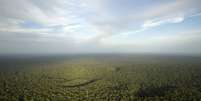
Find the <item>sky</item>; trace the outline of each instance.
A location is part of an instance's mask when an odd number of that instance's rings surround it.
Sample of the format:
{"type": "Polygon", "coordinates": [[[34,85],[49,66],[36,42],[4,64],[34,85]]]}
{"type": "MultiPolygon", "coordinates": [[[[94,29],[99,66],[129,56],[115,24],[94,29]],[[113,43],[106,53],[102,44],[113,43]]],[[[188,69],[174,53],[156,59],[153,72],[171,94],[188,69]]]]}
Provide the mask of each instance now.
{"type": "Polygon", "coordinates": [[[0,54],[43,54],[83,53],[157,53],[180,54],[201,54],[201,0],[0,0],[0,54]]]}

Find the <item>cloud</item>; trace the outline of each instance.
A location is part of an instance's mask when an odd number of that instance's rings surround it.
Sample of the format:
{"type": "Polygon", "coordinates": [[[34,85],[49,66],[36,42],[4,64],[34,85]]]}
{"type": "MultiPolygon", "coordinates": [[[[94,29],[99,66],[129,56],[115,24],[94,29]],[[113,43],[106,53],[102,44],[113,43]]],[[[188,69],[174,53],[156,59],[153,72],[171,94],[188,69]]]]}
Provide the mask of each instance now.
{"type": "Polygon", "coordinates": [[[168,1],[163,1],[159,2],[159,1],[148,4],[147,5],[147,1],[144,2],[127,0],[121,0],[117,1],[111,0],[95,0],[92,4],[96,6],[90,6],[90,5],[92,1],[93,0],[86,0],[90,3],[85,2],[92,11],[91,11],[93,15],[87,18],[98,32],[104,34],[102,35],[97,34],[97,36],[93,38],[97,41],[99,36],[99,40],[103,39],[105,37],[110,37],[117,34],[127,33],[130,32],[137,33],[148,28],[163,25],[169,23],[179,23],[183,21],[188,17],[192,15],[201,10],[199,6],[201,3],[199,0],[190,0],[168,1]],[[128,3],[134,4],[131,6],[127,6],[129,5],[128,3]]]}
{"type": "Polygon", "coordinates": [[[103,43],[105,47],[106,47],[113,50],[113,51],[122,52],[129,52],[134,53],[132,52],[142,53],[146,52],[151,53],[178,53],[183,54],[181,53],[196,54],[200,54],[201,47],[200,49],[201,41],[201,30],[195,30],[196,29],[187,31],[172,33],[170,34],[166,33],[165,35],[161,35],[149,37],[140,37],[134,38],[129,40],[128,38],[115,39],[109,38],[111,39],[105,39],[103,43]]]}
{"type": "MultiPolygon", "coordinates": [[[[28,44],[36,44],[32,46],[40,50],[40,51],[44,51],[50,47],[54,44],[54,50],[56,53],[56,49],[66,51],[74,50],[82,52],[82,51],[87,52],[88,51],[92,52],[103,51],[111,51],[114,45],[120,47],[119,51],[123,50],[123,49],[131,44],[133,45],[131,39],[140,40],[135,38],[138,34],[146,33],[150,33],[148,29],[153,29],[162,25],[165,25],[178,23],[185,22],[186,19],[192,19],[200,15],[201,10],[200,5],[201,4],[200,0],[183,0],[155,1],[149,2],[145,0],[99,0],[30,0],[0,0],[0,47],[8,47],[4,49],[16,50],[15,49],[20,51],[17,46],[23,47],[19,44],[25,44],[23,45],[30,48],[28,44]],[[125,36],[125,41],[120,37],[125,36]],[[39,43],[42,43],[46,45],[40,45],[39,43]],[[121,43],[127,43],[127,45],[121,43]]],[[[144,49],[141,41],[136,43],[135,42],[135,46],[140,46],[142,50],[144,49]]]]}
{"type": "Polygon", "coordinates": [[[172,23],[179,23],[183,21],[184,19],[184,17],[176,17],[172,18],[165,19],[155,20],[149,20],[145,21],[143,25],[142,26],[142,27],[147,28],[159,26],[163,24],[172,23]]]}

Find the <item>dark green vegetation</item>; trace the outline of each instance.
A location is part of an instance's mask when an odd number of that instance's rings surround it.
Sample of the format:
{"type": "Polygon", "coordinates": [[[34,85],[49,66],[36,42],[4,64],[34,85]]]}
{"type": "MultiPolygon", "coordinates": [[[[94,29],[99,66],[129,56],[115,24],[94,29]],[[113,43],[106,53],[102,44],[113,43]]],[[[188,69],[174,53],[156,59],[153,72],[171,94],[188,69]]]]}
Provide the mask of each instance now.
{"type": "Polygon", "coordinates": [[[1,69],[0,76],[0,101],[86,101],[156,101],[201,101],[201,58],[196,57],[174,56],[162,56],[124,55],[112,55],[106,54],[104,55],[85,55],[60,57],[20,58],[0,58],[0,65],[1,69]]]}

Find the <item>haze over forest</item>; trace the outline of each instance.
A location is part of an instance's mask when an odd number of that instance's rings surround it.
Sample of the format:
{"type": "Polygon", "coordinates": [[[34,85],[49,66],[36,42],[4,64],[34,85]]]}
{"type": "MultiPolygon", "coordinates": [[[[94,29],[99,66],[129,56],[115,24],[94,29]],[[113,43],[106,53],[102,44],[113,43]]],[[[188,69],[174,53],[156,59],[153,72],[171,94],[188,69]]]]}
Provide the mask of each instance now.
{"type": "Polygon", "coordinates": [[[121,0],[0,0],[0,54],[56,54],[87,53],[149,53],[164,54],[201,54],[201,0],[121,0]]]}

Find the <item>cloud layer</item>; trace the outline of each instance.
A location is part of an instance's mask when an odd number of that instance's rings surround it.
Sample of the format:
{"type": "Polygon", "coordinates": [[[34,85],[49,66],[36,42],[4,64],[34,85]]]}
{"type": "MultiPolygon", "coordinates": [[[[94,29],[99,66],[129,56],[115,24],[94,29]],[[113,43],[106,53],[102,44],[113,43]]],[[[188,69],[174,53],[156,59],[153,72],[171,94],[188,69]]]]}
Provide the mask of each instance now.
{"type": "Polygon", "coordinates": [[[37,0],[0,0],[0,54],[19,53],[87,53],[118,52],[127,52],[131,53],[140,52],[163,53],[201,54],[201,30],[200,32],[201,23],[199,22],[201,14],[200,0],[172,0],[162,1],[158,0],[154,1],[148,0],[93,0],[43,0],[45,1],[37,0]]]}

